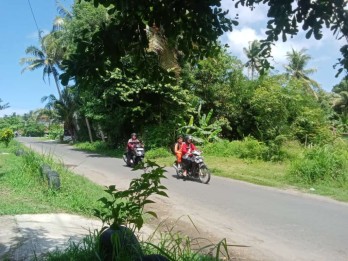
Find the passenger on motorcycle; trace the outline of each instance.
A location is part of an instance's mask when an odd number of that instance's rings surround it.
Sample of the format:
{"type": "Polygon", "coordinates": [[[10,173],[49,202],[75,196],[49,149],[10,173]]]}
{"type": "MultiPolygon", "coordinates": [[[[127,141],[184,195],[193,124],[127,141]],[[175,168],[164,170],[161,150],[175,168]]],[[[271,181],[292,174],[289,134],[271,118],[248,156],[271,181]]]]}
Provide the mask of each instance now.
{"type": "Polygon", "coordinates": [[[176,141],[174,148],[174,152],[176,156],[176,163],[178,168],[181,168],[182,157],[182,153],[183,139],[182,135],[179,135],[177,139],[177,143],[176,141]]]}
{"type": "Polygon", "coordinates": [[[185,137],[185,142],[182,146],[182,160],[184,172],[183,171],[183,176],[187,176],[187,171],[191,168],[192,162],[192,152],[197,149],[193,143],[192,144],[193,138],[191,135],[189,135],[185,137]]]}
{"type": "Polygon", "coordinates": [[[137,138],[137,137],[136,133],[132,133],[130,138],[127,143],[127,165],[128,165],[132,164],[130,162],[132,155],[133,152],[136,145],[139,144],[140,144],[140,142],[137,138]]]}

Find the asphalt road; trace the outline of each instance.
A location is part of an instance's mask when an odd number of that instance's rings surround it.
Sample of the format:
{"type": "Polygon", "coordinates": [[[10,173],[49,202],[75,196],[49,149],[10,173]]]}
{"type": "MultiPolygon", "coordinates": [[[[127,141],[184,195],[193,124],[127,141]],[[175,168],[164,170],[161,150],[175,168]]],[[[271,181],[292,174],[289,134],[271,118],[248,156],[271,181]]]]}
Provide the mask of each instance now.
{"type": "MultiPolygon", "coordinates": [[[[188,215],[198,227],[203,228],[203,236],[211,236],[217,238],[227,238],[229,243],[250,246],[246,248],[236,248],[235,251],[241,259],[252,260],[333,260],[337,261],[348,260],[348,204],[342,203],[322,197],[309,195],[294,191],[285,191],[212,176],[211,182],[207,185],[192,181],[176,180],[174,169],[167,169],[167,179],[163,183],[168,189],[169,199],[160,199],[161,206],[157,207],[162,215],[172,218],[188,215]]],[[[59,160],[76,173],[82,175],[99,184],[104,185],[116,184],[118,188],[126,188],[131,179],[141,174],[126,167],[122,159],[101,156],[94,154],[82,152],[70,146],[47,141],[42,141],[32,138],[19,138],[17,139],[38,152],[55,156],[59,160]]]]}

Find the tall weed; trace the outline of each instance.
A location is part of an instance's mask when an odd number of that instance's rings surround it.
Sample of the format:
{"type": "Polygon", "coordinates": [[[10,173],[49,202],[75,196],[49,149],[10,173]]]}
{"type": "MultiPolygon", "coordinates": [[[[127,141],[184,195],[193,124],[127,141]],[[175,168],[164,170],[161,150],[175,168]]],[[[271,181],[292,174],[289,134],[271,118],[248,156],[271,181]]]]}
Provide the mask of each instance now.
{"type": "Polygon", "coordinates": [[[260,142],[255,139],[251,137],[247,137],[241,141],[235,141],[229,142],[225,140],[220,142],[207,144],[204,148],[204,152],[208,155],[214,156],[227,157],[234,156],[239,158],[248,159],[264,159],[265,155],[267,154],[268,148],[264,143],[260,142]]]}
{"type": "Polygon", "coordinates": [[[343,151],[336,146],[328,145],[323,146],[316,146],[311,148],[307,148],[304,153],[302,157],[293,162],[288,172],[288,176],[291,181],[303,183],[312,184],[322,181],[332,181],[342,183],[346,183],[348,176],[348,163],[343,151]]]}

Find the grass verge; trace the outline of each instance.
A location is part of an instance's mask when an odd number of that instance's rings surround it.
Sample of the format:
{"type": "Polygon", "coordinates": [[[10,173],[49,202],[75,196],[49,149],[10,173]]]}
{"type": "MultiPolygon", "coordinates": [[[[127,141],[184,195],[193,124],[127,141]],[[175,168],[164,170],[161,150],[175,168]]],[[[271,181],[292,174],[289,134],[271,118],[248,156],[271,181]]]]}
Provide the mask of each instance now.
{"type": "Polygon", "coordinates": [[[0,215],[28,214],[37,213],[53,213],[62,212],[79,214],[91,217],[93,208],[97,208],[99,204],[97,201],[104,192],[102,187],[91,182],[85,178],[71,173],[61,165],[54,162],[51,158],[40,156],[29,150],[26,150],[20,145],[13,140],[8,148],[5,147],[0,143],[0,203],[0,215]],[[40,167],[43,163],[49,164],[53,170],[56,170],[60,176],[61,188],[57,190],[50,189],[46,180],[41,176],[40,167]],[[13,153],[20,148],[26,151],[22,156],[17,156],[13,153]]]}

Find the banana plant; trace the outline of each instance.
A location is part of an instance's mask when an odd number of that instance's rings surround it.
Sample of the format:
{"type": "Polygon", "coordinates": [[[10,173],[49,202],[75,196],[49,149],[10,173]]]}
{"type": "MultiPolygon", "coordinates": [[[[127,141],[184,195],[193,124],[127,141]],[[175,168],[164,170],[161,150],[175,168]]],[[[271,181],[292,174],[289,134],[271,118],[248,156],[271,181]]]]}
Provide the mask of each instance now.
{"type": "Polygon", "coordinates": [[[195,123],[194,116],[191,115],[190,119],[189,119],[188,123],[178,129],[178,133],[191,134],[197,143],[203,143],[218,141],[220,140],[219,135],[221,133],[223,125],[227,123],[225,119],[218,119],[211,123],[213,114],[213,108],[206,114],[201,115],[201,103],[198,108],[198,113],[197,126],[195,123]]]}

